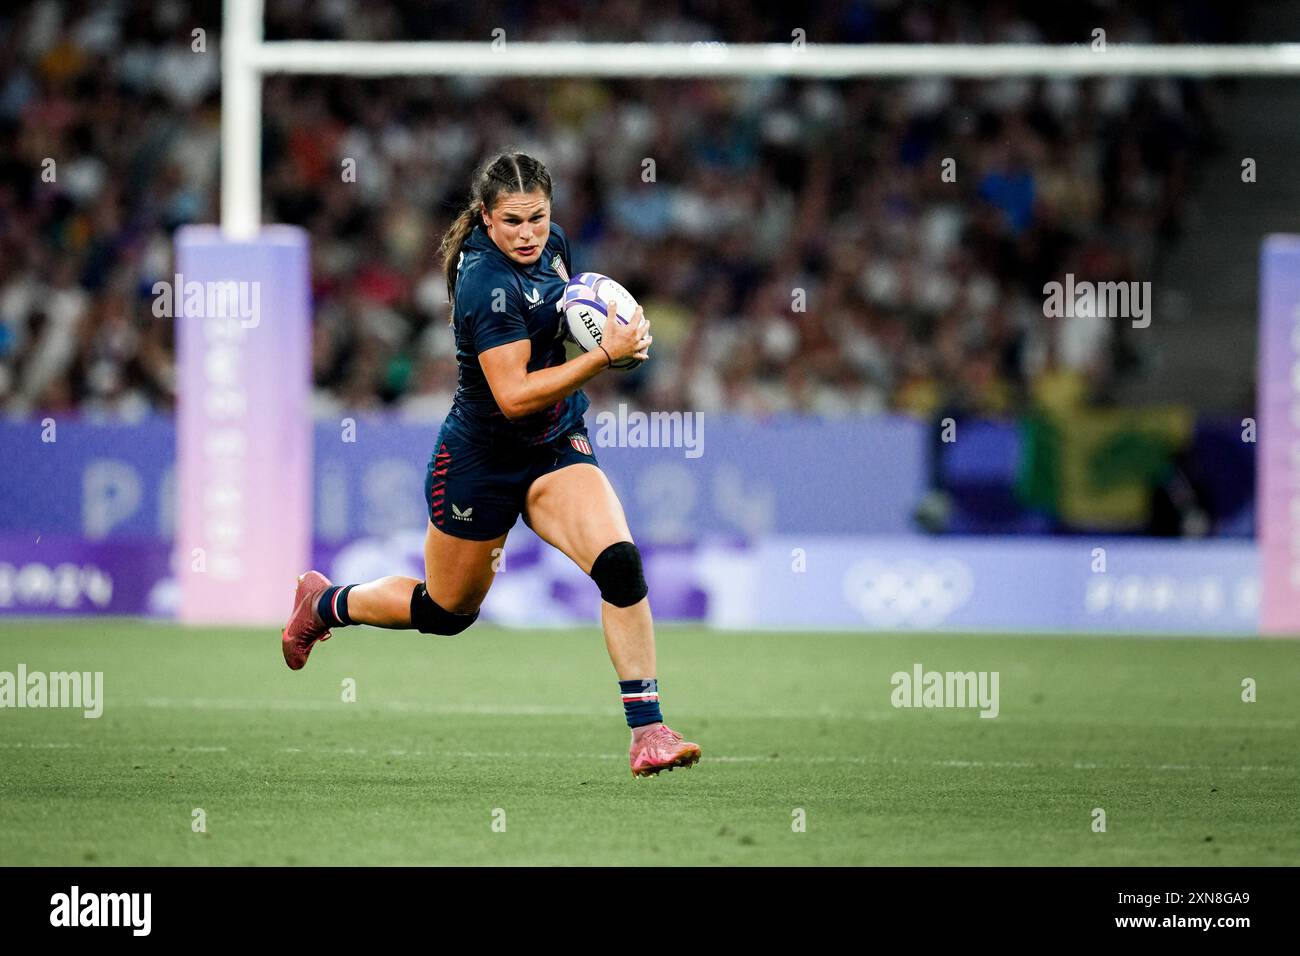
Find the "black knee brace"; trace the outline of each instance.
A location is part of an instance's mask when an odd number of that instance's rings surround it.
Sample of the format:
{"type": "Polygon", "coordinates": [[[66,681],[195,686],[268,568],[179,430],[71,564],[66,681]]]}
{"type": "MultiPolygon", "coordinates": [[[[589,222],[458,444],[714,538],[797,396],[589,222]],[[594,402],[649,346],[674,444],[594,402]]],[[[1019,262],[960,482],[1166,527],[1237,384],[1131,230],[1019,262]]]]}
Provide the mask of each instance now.
{"type": "Polygon", "coordinates": [[[412,625],[420,632],[429,634],[450,635],[458,634],[470,626],[478,617],[479,610],[466,614],[454,613],[443,608],[429,597],[425,583],[421,582],[413,591],[410,609],[412,625]]]}
{"type": "Polygon", "coordinates": [[[627,607],[637,603],[646,596],[648,589],[644,578],[641,557],[636,545],[628,540],[610,545],[602,551],[593,564],[590,576],[598,585],[603,600],[618,607],[627,607]]]}

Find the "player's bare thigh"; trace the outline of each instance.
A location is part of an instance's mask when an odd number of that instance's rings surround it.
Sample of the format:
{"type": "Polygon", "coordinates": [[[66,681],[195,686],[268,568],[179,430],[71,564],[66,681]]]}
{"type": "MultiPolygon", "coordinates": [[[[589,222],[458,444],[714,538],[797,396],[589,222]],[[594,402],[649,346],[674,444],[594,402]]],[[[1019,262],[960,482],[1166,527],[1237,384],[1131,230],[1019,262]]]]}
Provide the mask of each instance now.
{"type": "Polygon", "coordinates": [[[425,542],[425,585],[430,598],[444,609],[456,613],[471,613],[479,607],[490,589],[508,532],[494,539],[483,541],[462,539],[445,533],[429,522],[425,542]]]}
{"type": "Polygon", "coordinates": [[[590,573],[595,560],[604,549],[616,542],[633,540],[620,502],[606,475],[597,466],[587,463],[576,463],[538,477],[529,487],[525,505],[526,520],[538,536],[568,556],[586,573],[590,573]]]}

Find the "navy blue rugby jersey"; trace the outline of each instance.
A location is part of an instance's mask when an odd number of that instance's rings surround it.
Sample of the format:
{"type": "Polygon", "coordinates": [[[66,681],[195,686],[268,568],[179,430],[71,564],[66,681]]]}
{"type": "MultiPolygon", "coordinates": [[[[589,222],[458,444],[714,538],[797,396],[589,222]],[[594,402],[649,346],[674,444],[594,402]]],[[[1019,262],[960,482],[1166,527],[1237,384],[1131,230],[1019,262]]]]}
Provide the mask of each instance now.
{"type": "Polygon", "coordinates": [[[525,267],[507,257],[490,239],[480,220],[463,243],[454,289],[453,326],[457,348],[458,384],[448,421],[469,439],[485,442],[507,441],[521,445],[544,444],[581,425],[589,400],[581,389],[547,408],[512,422],[506,418],[495,401],[478,358],[479,352],[521,339],[531,340],[531,355],[526,368],[531,372],[565,362],[565,322],[557,307],[566,284],[552,262],[559,255],[570,275],[574,274],[567,237],[561,228],[552,222],[548,240],[537,262],[525,267]]]}

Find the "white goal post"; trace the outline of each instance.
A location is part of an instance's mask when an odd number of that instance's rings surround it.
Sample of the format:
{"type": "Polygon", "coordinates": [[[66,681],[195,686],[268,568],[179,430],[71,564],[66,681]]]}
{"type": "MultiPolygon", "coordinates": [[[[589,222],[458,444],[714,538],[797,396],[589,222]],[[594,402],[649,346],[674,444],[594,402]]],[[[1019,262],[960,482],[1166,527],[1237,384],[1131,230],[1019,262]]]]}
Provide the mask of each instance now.
{"type": "MultiPolygon", "coordinates": [[[[1082,36],[1078,45],[853,45],[806,43],[796,35],[789,44],[640,44],[515,43],[498,31],[481,43],[264,41],[263,0],[224,0],[220,226],[187,227],[177,234],[177,262],[188,279],[226,283],[233,277],[265,288],[274,321],[216,346],[189,320],[178,321],[178,561],[189,561],[194,547],[222,547],[217,566],[231,573],[182,575],[181,619],[191,623],[227,623],[233,605],[248,623],[274,621],[282,611],[283,595],[272,586],[307,566],[311,549],[312,433],[310,410],[310,250],[305,230],[261,223],[261,78],[271,73],[367,76],[424,75],[499,77],[813,77],[828,78],[944,76],[982,78],[1017,76],[1294,76],[1300,73],[1300,44],[1196,46],[1113,45],[1082,36]],[[217,420],[224,405],[211,399],[236,392],[260,413],[217,420]],[[235,442],[211,443],[217,427],[235,442]],[[212,352],[219,345],[225,358],[214,363],[212,352]]],[[[1257,520],[1262,598],[1258,626],[1262,633],[1300,634],[1300,445],[1300,280],[1300,236],[1271,236],[1264,245],[1261,281],[1257,520]]]]}
{"type": "Polygon", "coordinates": [[[221,226],[228,239],[245,240],[255,237],[260,227],[261,79],[268,73],[321,74],[364,76],[412,75],[670,77],[792,76],[822,78],[940,76],[971,77],[1145,75],[1226,76],[1300,74],[1300,43],[1257,45],[1108,45],[1098,50],[1089,42],[1072,45],[854,45],[793,42],[777,44],[526,43],[499,37],[493,42],[431,42],[263,41],[263,0],[225,0],[222,45],[223,97],[222,107],[221,226]]]}

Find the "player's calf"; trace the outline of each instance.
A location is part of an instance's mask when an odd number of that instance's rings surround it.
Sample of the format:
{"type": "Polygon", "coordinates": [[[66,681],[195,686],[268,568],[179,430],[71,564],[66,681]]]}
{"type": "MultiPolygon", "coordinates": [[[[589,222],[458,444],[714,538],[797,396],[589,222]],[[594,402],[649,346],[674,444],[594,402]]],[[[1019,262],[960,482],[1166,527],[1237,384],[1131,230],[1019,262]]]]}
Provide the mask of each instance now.
{"type": "MultiPolygon", "coordinates": [[[[620,693],[632,739],[629,756],[632,772],[637,777],[651,775],[678,767],[690,767],[700,759],[701,751],[697,744],[685,740],[664,723],[660,709],[657,678],[620,679],[620,693]]],[[[632,541],[622,541],[610,545],[600,553],[593,564],[590,575],[600,589],[603,601],[625,609],[641,602],[648,594],[639,550],[632,541]]]]}

